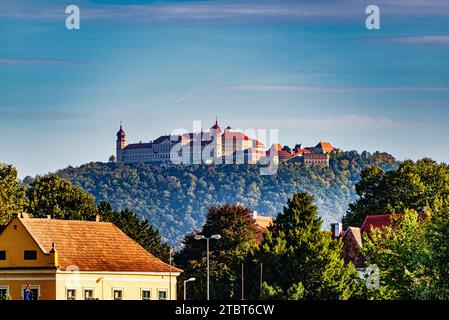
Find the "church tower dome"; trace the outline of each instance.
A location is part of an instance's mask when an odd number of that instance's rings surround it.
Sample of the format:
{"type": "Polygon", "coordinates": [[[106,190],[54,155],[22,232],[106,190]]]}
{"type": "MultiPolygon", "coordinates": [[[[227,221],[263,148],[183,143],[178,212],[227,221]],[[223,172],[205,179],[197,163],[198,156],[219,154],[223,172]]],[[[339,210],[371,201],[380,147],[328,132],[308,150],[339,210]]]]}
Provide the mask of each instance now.
{"type": "Polygon", "coordinates": [[[117,133],[117,140],[126,140],[126,134],[122,126],[122,125],[121,123],[119,131],[117,133]]]}
{"type": "Polygon", "coordinates": [[[210,128],[213,130],[217,130],[215,131],[221,132],[221,127],[220,127],[218,122],[218,118],[216,116],[216,120],[215,124],[210,128]]]}
{"type": "Polygon", "coordinates": [[[126,145],[126,135],[124,130],[122,126],[122,124],[120,124],[120,128],[118,132],[117,131],[116,150],[116,158],[117,162],[121,162],[123,157],[122,156],[123,149],[125,149],[126,145]]]}
{"type": "Polygon", "coordinates": [[[213,150],[214,157],[214,161],[221,157],[222,153],[222,147],[223,149],[222,142],[222,131],[220,125],[219,127],[218,118],[217,116],[216,119],[215,123],[210,129],[210,131],[211,137],[213,141],[214,151],[213,150]]]}

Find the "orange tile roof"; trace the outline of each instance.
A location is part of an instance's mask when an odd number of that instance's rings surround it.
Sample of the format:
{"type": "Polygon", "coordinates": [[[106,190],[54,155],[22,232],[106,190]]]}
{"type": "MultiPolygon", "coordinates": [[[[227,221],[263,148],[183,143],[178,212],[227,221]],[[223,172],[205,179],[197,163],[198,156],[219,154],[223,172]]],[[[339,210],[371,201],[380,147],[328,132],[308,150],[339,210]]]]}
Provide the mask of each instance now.
{"type": "Polygon", "coordinates": [[[349,227],[347,232],[351,232],[352,233],[354,238],[359,246],[362,247],[363,245],[363,240],[361,230],[361,228],[353,227],[349,227]]]}
{"type": "MultiPolygon", "coordinates": [[[[155,257],[126,235],[112,223],[104,222],[46,219],[18,218],[43,251],[48,254],[54,242],[58,254],[59,262],[59,268],[63,270],[70,266],[77,266],[80,271],[139,272],[170,272],[169,265],[155,257]]],[[[181,272],[181,270],[172,266],[171,272],[181,272]]]]}
{"type": "Polygon", "coordinates": [[[371,232],[372,229],[376,228],[380,228],[391,225],[391,214],[380,214],[378,215],[367,215],[365,218],[363,223],[361,227],[362,232],[371,232]]]}
{"type": "Polygon", "coordinates": [[[226,132],[222,135],[222,139],[225,140],[233,140],[234,138],[238,140],[240,140],[249,141],[250,139],[245,133],[241,132],[237,132],[225,131],[226,132]]]}
{"type": "Polygon", "coordinates": [[[331,151],[335,150],[335,149],[330,142],[320,141],[320,143],[315,147],[317,148],[321,148],[325,151],[331,151]]]}
{"type": "Polygon", "coordinates": [[[260,216],[258,215],[255,220],[256,225],[258,226],[266,229],[267,228],[271,225],[273,224],[273,219],[272,217],[264,216],[260,216]]]}

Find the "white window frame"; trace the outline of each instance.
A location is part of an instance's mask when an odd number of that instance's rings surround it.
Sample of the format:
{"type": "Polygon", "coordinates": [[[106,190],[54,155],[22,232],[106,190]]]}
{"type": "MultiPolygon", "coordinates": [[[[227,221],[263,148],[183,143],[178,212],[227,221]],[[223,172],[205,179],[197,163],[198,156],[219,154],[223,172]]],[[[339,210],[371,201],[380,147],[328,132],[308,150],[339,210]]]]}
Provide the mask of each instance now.
{"type": "Polygon", "coordinates": [[[10,295],[9,294],[9,286],[7,285],[0,285],[0,290],[6,290],[6,296],[10,295]]]}
{"type": "Polygon", "coordinates": [[[92,300],[96,299],[95,298],[95,288],[93,287],[84,287],[82,288],[83,300],[87,300],[86,299],[85,293],[87,290],[92,291],[92,300]]]}
{"type": "Polygon", "coordinates": [[[70,290],[74,291],[74,299],[72,300],[77,300],[77,288],[75,287],[66,287],[65,293],[65,297],[67,301],[68,299],[68,291],[70,290]]]}
{"type": "Polygon", "coordinates": [[[169,300],[168,293],[168,289],[164,288],[160,288],[162,289],[157,289],[157,300],[166,301],[164,300],[169,300]],[[160,299],[160,292],[165,292],[165,294],[166,298],[164,299],[160,299]]]}
{"type": "Polygon", "coordinates": [[[121,291],[122,295],[121,293],[121,300],[124,300],[124,291],[123,287],[113,287],[112,290],[112,300],[115,300],[115,297],[114,292],[117,291],[121,291]]]}
{"type": "Polygon", "coordinates": [[[152,289],[148,288],[141,288],[141,300],[143,300],[143,293],[144,291],[148,291],[150,293],[150,297],[149,300],[152,300],[152,289]]]}
{"type": "MultiPolygon", "coordinates": [[[[40,300],[41,294],[41,292],[40,285],[30,285],[30,289],[37,289],[38,291],[38,295],[37,300],[40,300]]],[[[24,291],[27,287],[29,285],[22,285],[21,288],[21,295],[23,301],[24,298],[24,291]]]]}

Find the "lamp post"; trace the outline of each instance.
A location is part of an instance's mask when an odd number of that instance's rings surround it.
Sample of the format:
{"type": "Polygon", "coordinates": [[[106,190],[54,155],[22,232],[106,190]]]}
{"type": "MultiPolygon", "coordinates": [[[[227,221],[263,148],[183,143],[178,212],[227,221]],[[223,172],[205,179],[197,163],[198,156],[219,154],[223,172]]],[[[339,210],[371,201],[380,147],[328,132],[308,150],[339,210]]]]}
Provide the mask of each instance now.
{"type": "Polygon", "coordinates": [[[173,299],[172,298],[172,283],[171,285],[172,274],[171,269],[172,271],[173,253],[176,248],[182,248],[183,246],[183,244],[178,244],[174,246],[174,248],[169,247],[169,300],[173,299]]]}
{"type": "Polygon", "coordinates": [[[208,238],[203,235],[195,235],[195,240],[206,240],[207,248],[207,300],[210,300],[210,283],[209,285],[210,279],[210,274],[209,247],[209,240],[212,239],[218,240],[221,239],[221,235],[217,234],[214,234],[208,238]]]}
{"type": "Polygon", "coordinates": [[[172,288],[171,281],[172,277],[171,273],[172,265],[172,259],[173,249],[171,248],[169,248],[169,300],[171,300],[172,293],[171,295],[172,288]]]}
{"type": "Polygon", "coordinates": [[[186,287],[186,283],[188,282],[192,282],[196,280],[195,278],[190,278],[184,281],[184,300],[187,300],[186,287]]]}
{"type": "Polygon", "coordinates": [[[241,286],[241,300],[244,300],[244,264],[242,261],[241,270],[241,283],[242,281],[241,286]]]}

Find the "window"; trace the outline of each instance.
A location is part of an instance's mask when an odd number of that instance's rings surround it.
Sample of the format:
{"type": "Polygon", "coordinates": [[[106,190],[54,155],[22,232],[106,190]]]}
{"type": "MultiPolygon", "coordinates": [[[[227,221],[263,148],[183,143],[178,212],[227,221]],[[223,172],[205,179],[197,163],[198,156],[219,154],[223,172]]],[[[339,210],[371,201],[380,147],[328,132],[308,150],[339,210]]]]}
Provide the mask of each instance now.
{"type": "Polygon", "coordinates": [[[27,288],[28,286],[22,286],[22,296],[24,300],[39,300],[40,293],[39,286],[29,286],[29,290],[30,288],[29,292],[27,292],[27,288]]]}
{"type": "Polygon", "coordinates": [[[87,289],[84,289],[84,300],[94,300],[94,293],[93,289],[89,289],[91,288],[87,289]]]}
{"type": "Polygon", "coordinates": [[[37,258],[37,251],[33,250],[25,250],[24,253],[24,260],[36,260],[37,258]]]}
{"type": "Polygon", "coordinates": [[[9,287],[5,286],[0,286],[0,301],[6,299],[7,295],[8,297],[9,291],[9,287]]]}
{"type": "Polygon", "coordinates": [[[122,300],[123,298],[123,290],[121,289],[113,289],[113,299],[116,300],[122,300]]]}
{"type": "Polygon", "coordinates": [[[158,292],[159,300],[167,300],[167,291],[165,290],[159,290],[158,292]]]}
{"type": "Polygon", "coordinates": [[[76,300],[76,290],[74,289],[67,289],[67,300],[76,300]]]}
{"type": "Polygon", "coordinates": [[[148,289],[142,289],[142,300],[151,300],[151,291],[148,289]]]}
{"type": "Polygon", "coordinates": [[[0,260],[6,260],[6,251],[0,251],[0,260]]]}

